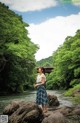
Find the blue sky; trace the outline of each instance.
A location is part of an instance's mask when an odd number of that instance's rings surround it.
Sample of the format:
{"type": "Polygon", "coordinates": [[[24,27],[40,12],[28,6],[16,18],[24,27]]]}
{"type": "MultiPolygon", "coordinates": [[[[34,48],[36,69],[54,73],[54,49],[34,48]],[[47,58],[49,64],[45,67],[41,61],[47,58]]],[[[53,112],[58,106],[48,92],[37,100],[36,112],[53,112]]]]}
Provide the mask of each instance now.
{"type": "Polygon", "coordinates": [[[0,0],[0,2],[2,2],[9,6],[9,8],[17,13],[17,14],[22,15],[23,21],[29,24],[30,26],[25,28],[28,30],[29,34],[28,36],[31,38],[31,41],[38,45],[40,49],[38,51],[35,55],[36,60],[38,60],[51,56],[56,49],[61,45],[62,45],[65,40],[66,37],[69,36],[74,36],[77,30],[80,29],[80,0],[0,0]]]}
{"type": "Polygon", "coordinates": [[[20,15],[22,15],[23,19],[24,22],[38,24],[42,22],[48,20],[46,19],[52,18],[58,16],[67,16],[73,14],[78,14],[76,13],[80,12],[80,6],[76,6],[70,3],[65,3],[61,4],[60,2],[60,4],[54,7],[52,7],[40,10],[41,11],[34,11],[24,12],[14,11],[20,15]]]}

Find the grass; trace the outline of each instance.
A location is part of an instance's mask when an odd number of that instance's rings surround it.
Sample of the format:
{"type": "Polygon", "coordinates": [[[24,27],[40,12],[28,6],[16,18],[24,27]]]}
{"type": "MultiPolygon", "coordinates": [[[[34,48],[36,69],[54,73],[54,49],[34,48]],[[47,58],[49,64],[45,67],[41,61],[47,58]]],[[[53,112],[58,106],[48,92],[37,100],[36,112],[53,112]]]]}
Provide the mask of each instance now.
{"type": "Polygon", "coordinates": [[[74,97],[73,101],[75,102],[73,103],[80,104],[80,94],[78,95],[75,97],[74,97]]]}
{"type": "Polygon", "coordinates": [[[77,85],[70,89],[66,91],[64,95],[66,96],[70,96],[74,98],[73,99],[74,103],[79,104],[80,104],[80,84],[77,84],[77,85]],[[79,90],[79,94],[78,92],[79,90]]]}

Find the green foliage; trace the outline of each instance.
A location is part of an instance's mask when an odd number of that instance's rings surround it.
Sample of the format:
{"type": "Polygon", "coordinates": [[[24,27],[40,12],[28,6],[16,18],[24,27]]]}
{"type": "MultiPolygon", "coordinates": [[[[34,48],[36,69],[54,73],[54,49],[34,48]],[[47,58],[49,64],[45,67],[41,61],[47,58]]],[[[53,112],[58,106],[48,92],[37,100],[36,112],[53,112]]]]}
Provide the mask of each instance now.
{"type": "Polygon", "coordinates": [[[53,66],[52,63],[52,56],[49,57],[44,59],[42,59],[39,61],[37,61],[37,67],[52,67],[53,66]]]}
{"type": "MultiPolygon", "coordinates": [[[[74,98],[72,98],[74,103],[79,104],[80,104],[80,84],[78,84],[77,85],[67,91],[66,91],[64,95],[67,96],[72,96],[74,98]],[[74,95],[75,93],[75,97],[74,95]]],[[[80,83],[80,81],[78,82],[80,83]]]]}
{"type": "Polygon", "coordinates": [[[49,76],[48,78],[47,85],[49,89],[56,89],[54,88],[63,89],[67,89],[71,87],[72,87],[80,82],[80,31],[79,29],[76,33],[76,35],[74,37],[68,36],[65,40],[64,44],[61,46],[54,52],[52,58],[53,56],[53,60],[52,62],[54,70],[53,71],[49,76]]]}
{"type": "Polygon", "coordinates": [[[78,68],[74,70],[74,75],[75,77],[80,76],[80,68],[78,68]]]}
{"type": "Polygon", "coordinates": [[[73,101],[75,102],[73,103],[80,104],[80,94],[78,95],[75,97],[74,97],[73,101]]]}
{"type": "Polygon", "coordinates": [[[77,84],[77,85],[65,92],[65,96],[72,96],[73,94],[76,90],[80,90],[80,84],[77,84]]]}
{"type": "Polygon", "coordinates": [[[4,92],[4,91],[12,93],[15,92],[20,92],[24,90],[25,87],[25,89],[30,88],[34,80],[34,70],[36,63],[34,55],[36,52],[38,48],[35,44],[31,42],[28,36],[28,32],[26,28],[25,30],[25,26],[29,26],[29,25],[23,22],[22,17],[16,14],[12,11],[8,9],[8,7],[3,4],[0,3],[0,83],[1,81],[0,88],[0,92],[4,92]]]}
{"type": "Polygon", "coordinates": [[[73,79],[70,83],[71,86],[73,87],[78,84],[80,83],[80,79],[73,79]]]}

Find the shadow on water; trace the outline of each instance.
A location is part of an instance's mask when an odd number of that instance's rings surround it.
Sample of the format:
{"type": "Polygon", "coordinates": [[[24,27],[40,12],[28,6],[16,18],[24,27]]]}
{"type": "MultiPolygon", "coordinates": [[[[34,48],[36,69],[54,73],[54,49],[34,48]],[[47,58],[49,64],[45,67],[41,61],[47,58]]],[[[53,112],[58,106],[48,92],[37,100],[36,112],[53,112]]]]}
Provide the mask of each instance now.
{"type": "MultiPolygon", "coordinates": [[[[21,101],[31,102],[35,102],[36,98],[36,91],[27,91],[23,94],[17,94],[5,96],[0,96],[0,115],[2,113],[5,106],[11,102],[15,100],[21,100],[19,101],[23,100],[21,101]]],[[[59,91],[55,90],[57,91],[52,90],[48,90],[47,93],[52,95],[56,95],[57,96],[60,103],[60,107],[64,106],[68,106],[69,107],[73,106],[73,103],[71,102],[71,98],[65,97],[63,95],[64,91],[59,91]]]]}

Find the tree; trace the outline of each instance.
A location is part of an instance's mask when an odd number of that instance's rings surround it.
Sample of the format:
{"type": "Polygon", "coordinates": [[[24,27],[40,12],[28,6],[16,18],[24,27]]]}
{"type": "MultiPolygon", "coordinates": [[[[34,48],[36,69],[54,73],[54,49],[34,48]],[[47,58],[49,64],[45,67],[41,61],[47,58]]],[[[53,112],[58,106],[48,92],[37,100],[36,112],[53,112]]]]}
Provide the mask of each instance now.
{"type": "Polygon", "coordinates": [[[53,63],[54,71],[49,75],[47,84],[49,89],[54,88],[60,88],[67,89],[79,83],[80,81],[80,31],[79,29],[76,33],[76,35],[72,37],[70,36],[68,36],[65,40],[65,41],[62,46],[59,47],[53,54],[53,63]]]}
{"type": "Polygon", "coordinates": [[[1,84],[0,85],[0,91],[3,92],[8,92],[12,93],[15,92],[19,92],[23,91],[23,89],[27,84],[27,87],[31,87],[31,83],[33,83],[34,79],[32,82],[34,69],[35,68],[36,62],[34,54],[35,54],[38,48],[35,44],[31,42],[30,38],[28,36],[28,30],[24,28],[30,25],[23,22],[22,17],[16,14],[12,11],[6,6],[4,4],[0,3],[0,80],[1,84]]]}

